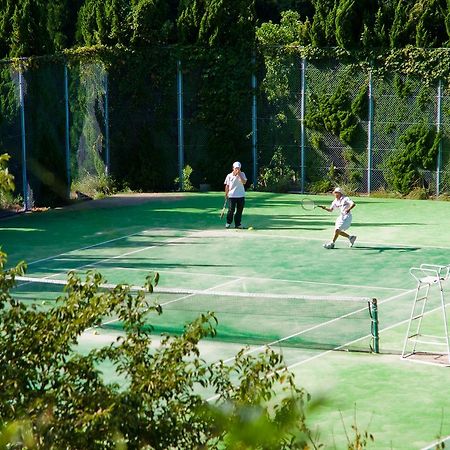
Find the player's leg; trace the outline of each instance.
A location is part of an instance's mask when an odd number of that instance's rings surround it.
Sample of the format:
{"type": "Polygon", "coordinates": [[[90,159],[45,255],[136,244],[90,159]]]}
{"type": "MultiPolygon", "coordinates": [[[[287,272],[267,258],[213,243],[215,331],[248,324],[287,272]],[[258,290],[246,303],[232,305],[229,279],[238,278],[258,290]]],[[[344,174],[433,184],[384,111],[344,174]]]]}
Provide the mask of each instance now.
{"type": "Polygon", "coordinates": [[[235,213],[236,205],[236,199],[234,198],[229,198],[228,204],[227,221],[227,229],[233,222],[233,218],[235,213]]]}
{"type": "Polygon", "coordinates": [[[241,197],[243,198],[237,198],[236,200],[236,204],[237,208],[236,209],[236,213],[234,218],[235,226],[236,228],[241,227],[241,225],[242,215],[245,203],[245,198],[241,197]]]}
{"type": "Polygon", "coordinates": [[[349,241],[349,246],[352,248],[356,240],[356,236],[355,235],[351,235],[346,232],[350,227],[352,222],[352,216],[350,215],[344,219],[340,221],[339,226],[337,231],[339,232],[338,235],[347,238],[349,241]]]}

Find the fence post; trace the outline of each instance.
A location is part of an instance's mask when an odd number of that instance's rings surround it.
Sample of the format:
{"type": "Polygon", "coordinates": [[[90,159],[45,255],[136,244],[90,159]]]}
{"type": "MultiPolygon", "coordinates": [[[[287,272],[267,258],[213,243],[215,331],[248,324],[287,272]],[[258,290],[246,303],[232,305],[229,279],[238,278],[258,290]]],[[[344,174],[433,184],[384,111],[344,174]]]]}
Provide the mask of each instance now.
{"type": "Polygon", "coordinates": [[[257,88],[256,65],[256,59],[254,54],[252,60],[253,65],[252,82],[252,147],[253,169],[253,183],[255,190],[257,185],[258,158],[257,145],[258,144],[257,137],[257,100],[256,94],[257,88]]]}
{"type": "Polygon", "coordinates": [[[179,187],[181,191],[183,188],[183,183],[184,151],[184,140],[183,117],[183,78],[181,61],[178,59],[177,66],[177,108],[178,116],[177,120],[178,124],[178,154],[179,176],[179,187]]]}
{"type": "Polygon", "coordinates": [[[300,122],[301,126],[300,139],[300,147],[301,155],[300,153],[301,163],[300,161],[301,167],[300,175],[301,177],[301,193],[304,193],[305,189],[305,133],[305,125],[304,121],[305,117],[305,103],[306,83],[306,79],[305,75],[306,69],[306,60],[303,56],[301,66],[301,90],[300,113],[300,122]]]}
{"type": "Polygon", "coordinates": [[[68,77],[68,70],[67,63],[65,63],[64,68],[64,83],[65,105],[65,146],[66,166],[67,188],[67,199],[70,199],[71,185],[71,169],[70,146],[70,135],[69,112],[69,100],[68,77]]]}
{"type": "Polygon", "coordinates": [[[369,68],[368,89],[368,127],[367,150],[367,193],[370,194],[371,192],[371,185],[372,163],[372,150],[373,142],[372,144],[373,122],[373,99],[372,72],[369,68]]]}
{"type": "MultiPolygon", "coordinates": [[[[438,134],[441,130],[442,114],[442,81],[440,80],[438,81],[437,100],[437,105],[436,128],[438,134]]],[[[439,142],[438,152],[436,174],[436,196],[438,197],[440,194],[440,177],[442,161],[442,138],[439,142]]]]}
{"type": "Polygon", "coordinates": [[[24,90],[24,82],[23,78],[22,67],[20,67],[19,72],[19,101],[20,107],[21,129],[21,136],[22,158],[22,178],[23,200],[24,210],[27,211],[31,209],[30,200],[28,180],[27,173],[27,159],[26,138],[25,115],[24,90]]]}
{"type": "Polygon", "coordinates": [[[108,74],[106,71],[105,78],[105,115],[104,119],[105,125],[104,123],[105,129],[105,170],[107,177],[110,173],[110,150],[109,127],[109,85],[108,74]]]}

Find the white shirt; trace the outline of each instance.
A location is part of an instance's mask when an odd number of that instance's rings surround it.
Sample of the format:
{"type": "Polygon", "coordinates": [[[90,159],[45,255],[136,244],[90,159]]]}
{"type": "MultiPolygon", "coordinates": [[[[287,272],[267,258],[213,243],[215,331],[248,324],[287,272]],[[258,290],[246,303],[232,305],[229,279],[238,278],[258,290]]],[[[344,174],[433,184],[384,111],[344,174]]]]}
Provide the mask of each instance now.
{"type": "Polygon", "coordinates": [[[350,211],[347,215],[346,211],[352,206],[354,202],[348,197],[344,196],[342,196],[338,199],[334,199],[330,206],[331,209],[340,209],[340,213],[343,219],[347,217],[352,215],[350,211]]]}
{"type": "Polygon", "coordinates": [[[229,189],[228,192],[228,198],[238,198],[245,197],[245,189],[241,179],[241,176],[245,180],[247,180],[246,176],[244,172],[240,172],[240,177],[234,175],[232,171],[225,177],[224,185],[227,185],[229,189]]]}

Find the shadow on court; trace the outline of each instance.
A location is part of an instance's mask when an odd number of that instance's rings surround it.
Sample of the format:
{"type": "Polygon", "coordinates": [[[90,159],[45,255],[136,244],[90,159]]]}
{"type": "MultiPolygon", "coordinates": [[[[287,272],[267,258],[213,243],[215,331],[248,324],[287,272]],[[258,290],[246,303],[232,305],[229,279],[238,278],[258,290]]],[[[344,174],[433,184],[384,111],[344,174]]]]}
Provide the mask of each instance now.
{"type": "Polygon", "coordinates": [[[365,246],[355,245],[355,247],[353,247],[353,250],[364,250],[375,251],[379,253],[382,253],[390,251],[401,252],[411,252],[421,250],[421,248],[419,247],[395,247],[373,246],[365,246]]]}

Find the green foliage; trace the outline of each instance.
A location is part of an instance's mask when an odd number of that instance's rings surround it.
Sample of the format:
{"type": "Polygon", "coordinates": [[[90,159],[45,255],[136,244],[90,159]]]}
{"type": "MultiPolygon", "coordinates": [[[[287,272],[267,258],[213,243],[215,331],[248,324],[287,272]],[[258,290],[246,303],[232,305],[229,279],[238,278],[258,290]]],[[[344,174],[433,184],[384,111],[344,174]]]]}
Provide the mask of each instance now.
{"type": "Polygon", "coordinates": [[[386,180],[391,188],[405,195],[415,188],[427,188],[426,182],[424,178],[423,171],[428,170],[434,170],[436,167],[436,158],[438,153],[441,136],[435,131],[436,130],[425,123],[410,126],[404,134],[400,136],[395,152],[386,160],[384,173],[386,180]]]}
{"type": "Polygon", "coordinates": [[[308,184],[307,191],[314,194],[329,192],[336,186],[341,185],[341,180],[339,177],[335,166],[331,165],[327,173],[326,177],[316,181],[313,181],[308,184]]]}
{"type": "Polygon", "coordinates": [[[275,150],[271,160],[267,167],[262,167],[258,179],[258,188],[264,191],[277,192],[286,192],[294,186],[296,181],[295,172],[288,164],[283,154],[281,147],[275,148],[275,150]]]}
{"type": "Polygon", "coordinates": [[[390,44],[391,48],[400,48],[405,46],[411,44],[410,37],[412,33],[412,23],[408,19],[411,2],[406,2],[398,0],[396,6],[394,13],[394,17],[391,30],[390,31],[390,44]]]}
{"type": "Polygon", "coordinates": [[[350,95],[348,91],[340,86],[330,96],[326,93],[322,94],[312,94],[308,100],[308,110],[305,116],[305,120],[306,126],[314,130],[323,131],[328,131],[340,138],[342,142],[350,145],[356,133],[358,125],[358,119],[353,113],[351,107],[350,95]]]}
{"type": "Polygon", "coordinates": [[[14,184],[14,177],[9,173],[8,169],[7,164],[10,158],[9,154],[0,154],[0,192],[6,192],[13,191],[15,187],[14,184]]]}
{"type": "Polygon", "coordinates": [[[85,0],[78,13],[77,40],[88,46],[98,44],[111,45],[128,44],[131,33],[131,6],[129,0],[85,0]]]}
{"type": "Polygon", "coordinates": [[[344,48],[349,49],[354,47],[359,43],[360,21],[362,18],[362,12],[358,6],[362,4],[362,1],[348,0],[342,0],[338,5],[336,12],[335,25],[336,23],[336,40],[338,45],[344,48]]]}
{"type": "Polygon", "coordinates": [[[164,0],[142,0],[137,3],[132,12],[132,29],[133,33],[131,41],[134,46],[141,47],[159,44],[166,44],[170,41],[171,35],[174,31],[174,24],[170,19],[168,2],[164,0]]]}
{"type": "Polygon", "coordinates": [[[335,31],[335,24],[336,10],[338,3],[333,0],[312,0],[315,10],[310,31],[310,38],[311,44],[315,47],[336,46],[335,31]]]}
{"type": "Polygon", "coordinates": [[[116,184],[113,178],[105,174],[93,175],[95,174],[84,173],[84,175],[80,174],[79,178],[73,182],[71,188],[71,192],[74,193],[78,191],[93,198],[102,198],[106,196],[111,195],[117,192],[116,184]]]}
{"type": "Polygon", "coordinates": [[[188,192],[192,192],[194,189],[194,187],[191,180],[191,176],[193,171],[192,167],[190,165],[186,165],[183,169],[182,174],[181,186],[180,183],[180,179],[177,177],[174,181],[175,185],[178,186],[181,191],[188,192]]]}
{"type": "Polygon", "coordinates": [[[12,193],[15,188],[14,181],[14,177],[9,172],[7,165],[8,161],[11,157],[7,154],[0,154],[0,209],[16,209],[20,203],[17,199],[14,199],[12,193]]]}
{"type": "Polygon", "coordinates": [[[24,263],[5,271],[6,255],[0,254],[0,422],[9,424],[2,431],[2,437],[38,448],[97,449],[115,448],[122,441],[121,448],[260,448],[307,448],[316,445],[306,424],[305,413],[309,399],[305,392],[295,386],[294,377],[286,368],[282,355],[268,348],[254,357],[243,348],[236,356],[233,364],[216,363],[208,364],[200,358],[198,344],[201,338],[214,336],[216,319],[212,313],[204,314],[186,327],[184,333],[177,337],[164,336],[158,348],[152,345],[150,326],[143,327],[154,314],[161,314],[161,308],[146,297],[144,291],[151,291],[158,282],[158,274],[150,274],[141,292],[131,292],[128,286],[122,284],[107,292],[99,288],[105,281],[99,273],[89,272],[84,282],[71,272],[68,276],[68,283],[64,293],[53,306],[45,308],[16,301],[10,293],[15,276],[25,274],[24,263]],[[75,350],[82,332],[101,324],[102,316],[113,315],[123,323],[124,334],[111,344],[82,355],[75,350]],[[125,383],[105,383],[98,366],[107,360],[125,383]],[[217,402],[211,405],[199,395],[197,385],[217,393],[217,402]],[[275,391],[279,400],[273,404],[275,391]]]}

